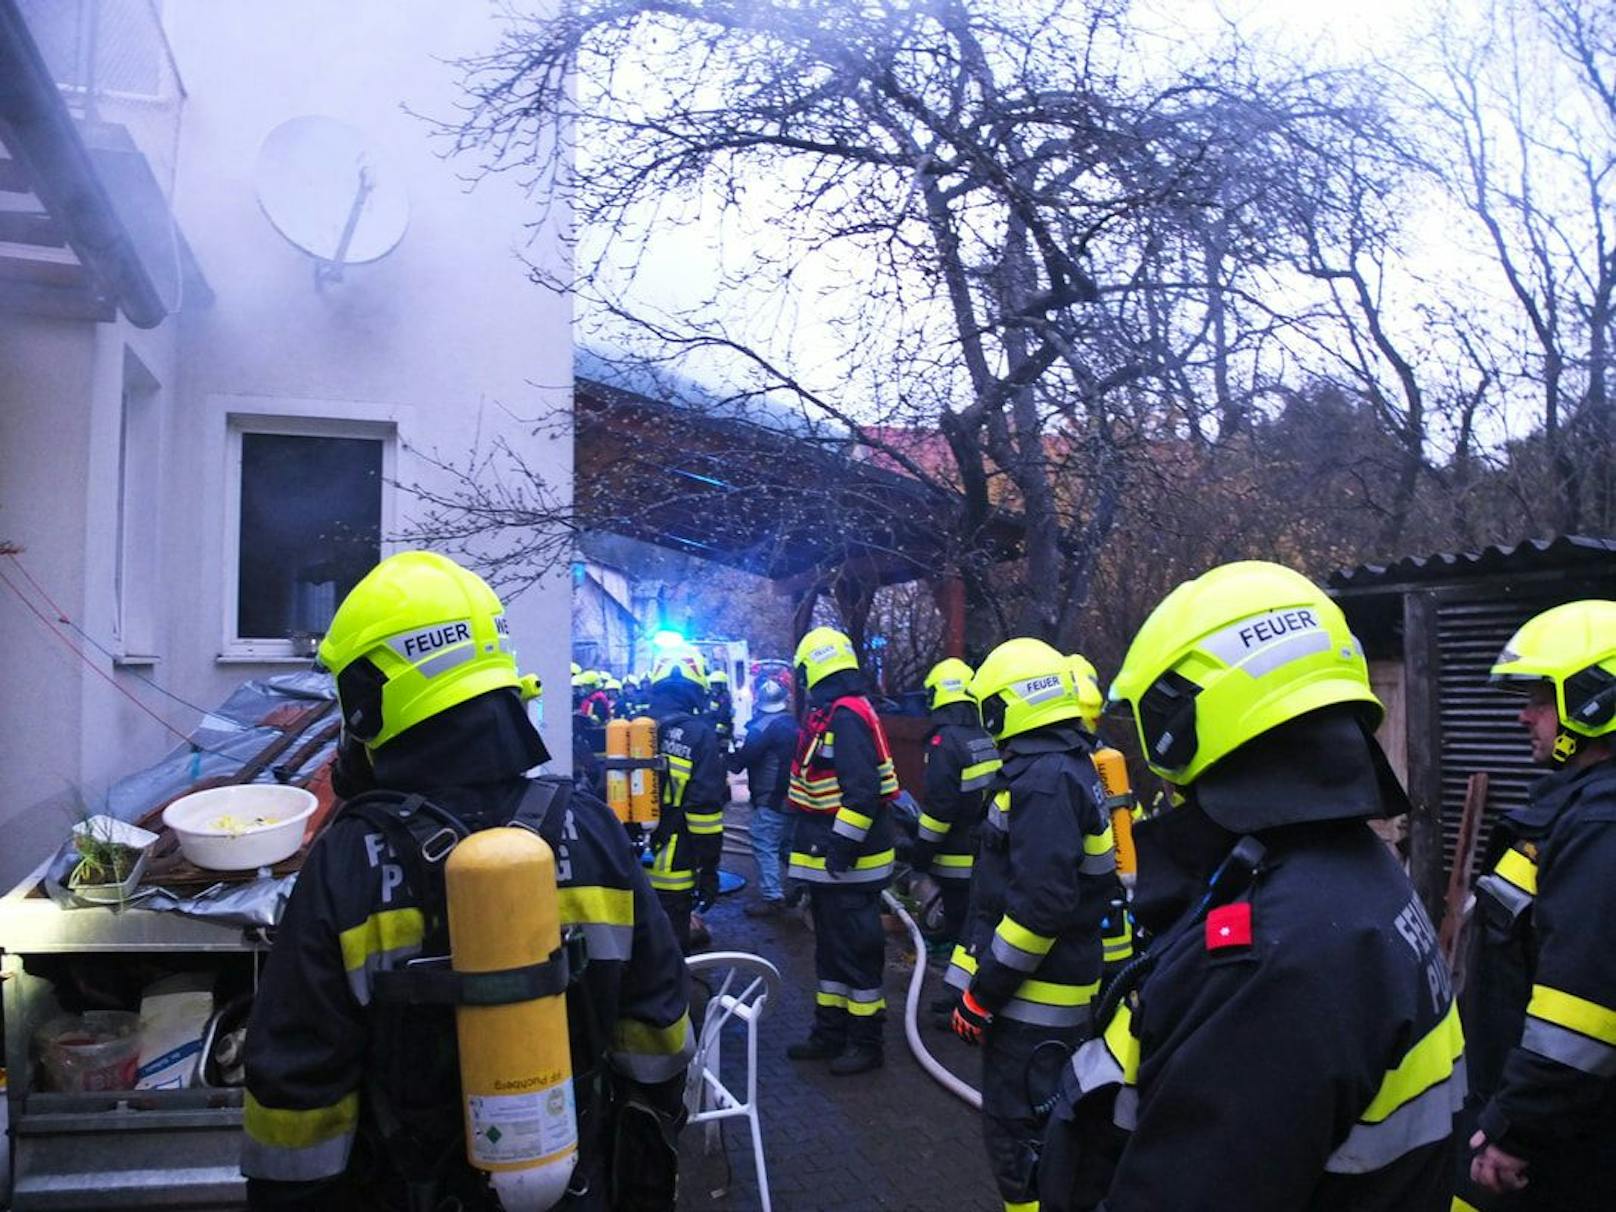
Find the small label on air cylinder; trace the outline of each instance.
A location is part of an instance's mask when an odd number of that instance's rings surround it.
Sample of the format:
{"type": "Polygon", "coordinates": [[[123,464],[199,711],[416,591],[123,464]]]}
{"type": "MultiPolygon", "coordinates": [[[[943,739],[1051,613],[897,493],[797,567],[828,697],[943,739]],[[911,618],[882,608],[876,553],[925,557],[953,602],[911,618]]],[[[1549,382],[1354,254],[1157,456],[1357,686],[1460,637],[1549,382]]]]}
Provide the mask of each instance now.
{"type": "Polygon", "coordinates": [[[567,1080],[534,1092],[510,1095],[472,1095],[467,1098],[472,1162],[479,1165],[508,1164],[535,1161],[576,1147],[577,1135],[572,1082],[567,1080]]]}

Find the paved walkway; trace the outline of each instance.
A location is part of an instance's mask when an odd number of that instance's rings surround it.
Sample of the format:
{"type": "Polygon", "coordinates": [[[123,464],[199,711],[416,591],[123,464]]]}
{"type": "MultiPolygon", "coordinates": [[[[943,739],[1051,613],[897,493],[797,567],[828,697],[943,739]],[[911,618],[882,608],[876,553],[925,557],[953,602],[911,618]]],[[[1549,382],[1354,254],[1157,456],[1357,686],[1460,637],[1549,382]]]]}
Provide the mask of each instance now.
{"type": "MultiPolygon", "coordinates": [[[[884,1069],[857,1077],[832,1078],[822,1063],[793,1063],[783,1056],[787,1044],[807,1035],[812,1014],[813,933],[797,915],[751,920],[741,910],[756,895],[752,884],[722,899],[707,917],[715,950],[744,950],[769,958],[782,972],[786,992],[762,1023],[759,1062],[760,1105],[773,1208],[778,1212],[987,1212],[1001,1208],[987,1166],[977,1114],[920,1070],[903,1037],[902,1006],[912,963],[906,934],[889,938],[886,989],[889,1006],[884,1069]]],[[[738,1212],[760,1208],[745,1120],[732,1120],[725,1127],[726,1148],[720,1156],[704,1156],[704,1128],[689,1129],[682,1140],[681,1212],[738,1212]]],[[[923,1036],[938,1059],[974,1085],[979,1082],[979,1053],[925,1023],[925,1003],[943,992],[935,972],[926,985],[921,1004],[923,1036]]],[[[754,879],[751,859],[728,854],[723,867],[754,879]]],[[[744,826],[751,809],[732,804],[725,819],[744,826]]],[[[743,1051],[725,1043],[726,1080],[734,1057],[743,1051]]],[[[733,830],[730,845],[745,838],[733,830]]]]}

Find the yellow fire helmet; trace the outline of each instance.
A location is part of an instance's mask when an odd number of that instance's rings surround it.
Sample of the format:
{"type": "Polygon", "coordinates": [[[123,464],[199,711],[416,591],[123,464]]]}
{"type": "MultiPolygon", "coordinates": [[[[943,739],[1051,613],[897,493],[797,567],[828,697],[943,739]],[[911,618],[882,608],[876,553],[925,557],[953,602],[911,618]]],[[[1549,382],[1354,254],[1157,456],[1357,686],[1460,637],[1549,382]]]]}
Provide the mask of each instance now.
{"type": "Polygon", "coordinates": [[[710,687],[728,686],[729,680],[727,673],[721,668],[715,668],[709,672],[707,679],[710,687]]]}
{"type": "Polygon", "coordinates": [[[573,675],[570,683],[574,689],[592,690],[598,688],[602,682],[597,671],[584,669],[573,675]]]}
{"type": "Polygon", "coordinates": [[[1075,653],[1069,656],[1068,661],[1076,686],[1085,726],[1092,732],[1096,731],[1104,705],[1104,697],[1100,688],[1097,669],[1083,654],[1075,653]]]}
{"type": "Polygon", "coordinates": [[[483,693],[521,686],[502,603],[485,581],[444,556],[426,550],[391,555],[370,571],[344,599],[319,647],[319,663],[334,674],[345,729],[373,749],[382,746],[414,725],[483,693]]]}
{"type": "Polygon", "coordinates": [[[1498,688],[1525,694],[1535,685],[1552,686],[1561,727],[1555,748],[1555,759],[1563,763],[1576,753],[1582,739],[1600,737],[1616,732],[1616,601],[1592,599],[1566,603],[1534,616],[1519,628],[1492,665],[1490,683],[1498,688]]]}
{"type": "Polygon", "coordinates": [[[601,686],[605,691],[621,693],[623,687],[621,681],[614,676],[608,674],[601,682],[601,686]]]}
{"type": "Polygon", "coordinates": [[[826,626],[812,628],[802,639],[794,653],[793,666],[808,688],[813,688],[828,675],[842,670],[857,669],[858,662],[850,639],[839,630],[826,626]]]}
{"type": "Polygon", "coordinates": [[[1290,720],[1332,704],[1361,704],[1369,727],[1377,727],[1384,710],[1370,689],[1365,658],[1339,607],[1305,576],[1271,562],[1245,561],[1222,565],[1176,587],[1153,611],[1134,638],[1110,690],[1109,700],[1131,708],[1146,761],[1157,775],[1177,785],[1189,785],[1215,763],[1254,738],[1290,720]]]}
{"type": "Polygon", "coordinates": [[[650,675],[651,682],[656,683],[672,677],[680,677],[703,689],[708,685],[705,661],[696,649],[685,647],[674,647],[661,650],[654,661],[650,675]]]}
{"type": "Polygon", "coordinates": [[[1005,642],[996,647],[980,665],[970,685],[970,694],[980,702],[984,727],[998,739],[1008,739],[1038,727],[1065,720],[1081,719],[1081,706],[1068,659],[1044,641],[1022,636],[1005,642]]]}
{"type": "Polygon", "coordinates": [[[933,710],[946,705],[956,703],[976,703],[970,693],[970,685],[975,673],[968,664],[960,658],[950,657],[934,665],[925,678],[923,685],[929,692],[929,708],[933,710]]]}
{"type": "Polygon", "coordinates": [[[570,676],[576,677],[582,672],[582,668],[576,661],[572,661],[570,668],[570,676]]]}

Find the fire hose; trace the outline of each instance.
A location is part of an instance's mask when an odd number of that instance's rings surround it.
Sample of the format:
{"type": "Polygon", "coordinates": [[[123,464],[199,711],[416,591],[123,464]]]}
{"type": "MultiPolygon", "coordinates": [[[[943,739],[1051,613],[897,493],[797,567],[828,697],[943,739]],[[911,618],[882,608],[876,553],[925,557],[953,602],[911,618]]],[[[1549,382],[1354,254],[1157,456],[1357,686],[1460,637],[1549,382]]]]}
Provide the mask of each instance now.
{"type": "Polygon", "coordinates": [[[922,1041],[918,1025],[918,1009],[926,972],[926,946],[920,927],[891,891],[883,891],[882,896],[885,903],[906,927],[915,951],[915,964],[906,995],[904,1018],[905,1035],[911,1051],[920,1067],[946,1089],[975,1109],[981,1109],[982,1099],[980,1092],[954,1074],[933,1057],[922,1041]]]}

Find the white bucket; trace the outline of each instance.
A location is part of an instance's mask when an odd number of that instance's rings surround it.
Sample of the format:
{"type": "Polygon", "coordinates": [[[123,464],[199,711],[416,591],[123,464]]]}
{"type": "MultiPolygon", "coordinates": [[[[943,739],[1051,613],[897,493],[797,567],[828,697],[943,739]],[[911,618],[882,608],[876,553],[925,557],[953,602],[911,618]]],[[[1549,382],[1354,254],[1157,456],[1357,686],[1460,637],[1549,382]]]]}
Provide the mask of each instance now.
{"type": "Polygon", "coordinates": [[[252,870],[279,862],[298,851],[307,820],[319,805],[316,796],[304,789],[273,784],[230,785],[196,792],[174,801],[163,812],[164,823],[174,831],[184,856],[199,867],[216,870],[252,870]]]}

